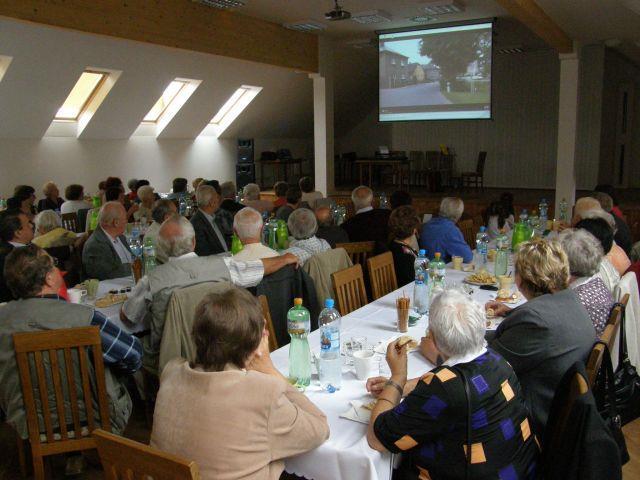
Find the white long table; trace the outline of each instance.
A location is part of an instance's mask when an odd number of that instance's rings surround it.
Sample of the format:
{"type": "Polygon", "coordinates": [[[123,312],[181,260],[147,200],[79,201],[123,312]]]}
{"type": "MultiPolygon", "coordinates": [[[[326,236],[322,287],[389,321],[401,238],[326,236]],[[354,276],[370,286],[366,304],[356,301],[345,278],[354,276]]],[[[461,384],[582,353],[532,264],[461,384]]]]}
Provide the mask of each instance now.
{"type": "MultiPolygon", "coordinates": [[[[128,322],[125,324],[120,317],[120,311],[123,304],[118,304],[103,308],[95,308],[100,312],[106,316],[111,322],[117,325],[126,332],[131,333],[138,333],[148,329],[147,325],[143,323],[135,324],[128,322]]],[[[132,276],[114,279],[101,281],[98,290],[96,299],[106,295],[111,290],[119,290],[130,287],[133,288],[134,284],[132,276]]]]}
{"type": "MultiPolygon", "coordinates": [[[[342,389],[334,393],[323,392],[317,383],[317,377],[312,378],[312,385],[304,392],[327,416],[331,431],[330,437],[323,445],[312,451],[286,460],[286,471],[315,480],[385,480],[391,478],[392,459],[389,453],[382,454],[369,448],[366,439],[366,425],[338,417],[348,409],[352,400],[370,401],[371,397],[367,394],[364,381],[357,380],[351,367],[343,367],[342,389]]],[[[386,342],[390,337],[397,335],[395,299],[403,294],[413,297],[413,284],[409,284],[343,317],[341,329],[341,339],[343,343],[353,336],[366,336],[368,345],[375,345],[379,342],[386,342]]],[[[409,354],[408,370],[409,378],[421,375],[432,369],[432,365],[416,350],[409,354]]],[[[274,364],[285,376],[288,371],[288,345],[272,353],[274,364]]],[[[495,292],[472,287],[471,297],[482,304],[495,298],[495,292]]],[[[409,328],[408,334],[418,340],[425,334],[429,319],[424,317],[414,326],[409,328]]],[[[446,278],[447,285],[459,284],[470,274],[448,268],[446,278]]],[[[308,336],[311,350],[318,355],[320,343],[320,335],[317,329],[308,336]]],[[[390,374],[382,354],[381,359],[381,375],[390,374]]]]}

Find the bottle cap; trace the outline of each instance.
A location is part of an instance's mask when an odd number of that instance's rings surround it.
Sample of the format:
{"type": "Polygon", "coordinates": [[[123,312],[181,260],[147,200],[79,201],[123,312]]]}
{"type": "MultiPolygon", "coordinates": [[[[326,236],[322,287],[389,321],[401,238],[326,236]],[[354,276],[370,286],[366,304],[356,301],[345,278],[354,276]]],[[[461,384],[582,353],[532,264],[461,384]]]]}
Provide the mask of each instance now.
{"type": "Polygon", "coordinates": [[[421,256],[425,256],[426,254],[426,250],[424,249],[420,249],[419,251],[419,255],[421,256]]]}
{"type": "Polygon", "coordinates": [[[327,298],[325,301],[325,308],[333,308],[334,306],[334,299],[330,298],[327,298]]]}
{"type": "Polygon", "coordinates": [[[301,298],[294,298],[294,305],[297,306],[301,306],[303,302],[303,299],[301,298]]]}
{"type": "Polygon", "coordinates": [[[480,232],[484,233],[486,231],[486,227],[485,226],[481,226],[480,228],[480,232]]]}
{"type": "Polygon", "coordinates": [[[439,252],[435,252],[435,259],[439,259],[441,257],[441,253],[439,252]]]}

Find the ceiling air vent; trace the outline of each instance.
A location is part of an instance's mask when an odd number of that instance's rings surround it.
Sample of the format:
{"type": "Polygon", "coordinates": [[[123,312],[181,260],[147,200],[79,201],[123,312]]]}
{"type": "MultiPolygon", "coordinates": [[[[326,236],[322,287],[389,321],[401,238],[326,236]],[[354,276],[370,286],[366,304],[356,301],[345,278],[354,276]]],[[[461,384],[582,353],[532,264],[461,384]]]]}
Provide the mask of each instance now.
{"type": "Polygon", "coordinates": [[[192,0],[193,2],[220,9],[228,9],[242,7],[245,5],[245,2],[240,0],[192,0]]]}
{"type": "Polygon", "coordinates": [[[310,20],[303,20],[305,21],[300,21],[288,23],[283,24],[284,27],[293,30],[305,32],[318,32],[326,29],[326,26],[322,23],[310,20]]]}
{"type": "Polygon", "coordinates": [[[429,0],[423,8],[424,12],[428,15],[434,15],[436,16],[463,12],[465,8],[463,4],[457,0],[429,0]]]}
{"type": "Polygon", "coordinates": [[[390,14],[381,10],[372,10],[368,11],[365,11],[352,14],[351,19],[356,22],[363,24],[374,24],[387,22],[391,21],[391,17],[392,18],[390,14]]]}

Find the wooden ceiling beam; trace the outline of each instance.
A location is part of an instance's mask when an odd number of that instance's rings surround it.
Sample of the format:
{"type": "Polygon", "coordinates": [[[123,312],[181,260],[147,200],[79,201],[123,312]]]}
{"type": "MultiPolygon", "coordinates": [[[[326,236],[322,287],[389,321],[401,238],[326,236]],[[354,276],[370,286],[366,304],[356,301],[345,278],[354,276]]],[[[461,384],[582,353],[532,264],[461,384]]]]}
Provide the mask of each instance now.
{"type": "Polygon", "coordinates": [[[190,0],[102,0],[98,1],[76,0],[0,0],[0,15],[17,19],[98,34],[252,61],[310,72],[318,72],[318,36],[290,30],[276,24],[236,13],[205,6],[190,0]]]}
{"type": "Polygon", "coordinates": [[[534,0],[496,0],[496,2],[506,10],[514,17],[526,26],[536,34],[559,53],[571,53],[573,50],[573,41],[543,10],[534,0]]]}

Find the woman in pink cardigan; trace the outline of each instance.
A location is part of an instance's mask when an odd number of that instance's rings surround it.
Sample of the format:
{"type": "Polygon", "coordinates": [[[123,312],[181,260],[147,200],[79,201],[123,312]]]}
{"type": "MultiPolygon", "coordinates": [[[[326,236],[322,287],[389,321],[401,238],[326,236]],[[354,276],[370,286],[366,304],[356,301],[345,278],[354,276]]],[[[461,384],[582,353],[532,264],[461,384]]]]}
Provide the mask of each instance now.
{"type": "Polygon", "coordinates": [[[203,479],[229,480],[244,479],[278,479],[284,468],[284,459],[316,448],[329,437],[329,428],[324,414],[301,393],[291,386],[286,379],[274,366],[270,358],[265,323],[258,301],[245,290],[233,288],[223,293],[209,295],[198,305],[192,333],[196,349],[196,361],[192,364],[184,360],[172,360],[164,369],[155,409],[151,445],[161,450],[193,460],[197,463],[203,479]]]}

